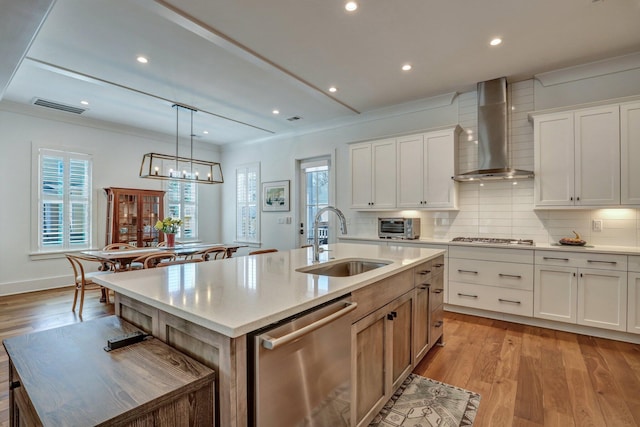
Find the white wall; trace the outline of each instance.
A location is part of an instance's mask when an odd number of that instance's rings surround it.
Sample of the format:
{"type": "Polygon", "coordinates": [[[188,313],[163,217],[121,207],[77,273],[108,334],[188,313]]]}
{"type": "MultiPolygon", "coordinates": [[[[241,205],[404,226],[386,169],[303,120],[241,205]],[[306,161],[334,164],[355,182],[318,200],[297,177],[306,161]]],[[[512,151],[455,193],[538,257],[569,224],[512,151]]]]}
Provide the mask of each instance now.
{"type": "MultiPolygon", "coordinates": [[[[106,198],[101,188],[118,187],[152,189],[162,189],[163,182],[138,178],[140,164],[143,154],[150,152],[172,153],[175,148],[175,137],[145,133],[139,130],[119,128],[104,123],[72,117],[67,117],[68,113],[43,113],[34,109],[40,107],[24,107],[2,101],[0,109],[0,168],[2,175],[0,182],[0,197],[2,201],[0,227],[0,295],[49,288],[73,283],[71,266],[62,254],[50,259],[43,259],[33,256],[31,225],[33,215],[37,215],[31,204],[31,167],[32,144],[76,149],[93,155],[93,192],[94,226],[92,240],[95,248],[103,247],[105,241],[106,219],[106,198]]],[[[205,241],[220,241],[220,185],[200,185],[199,190],[200,238],[205,241]]],[[[220,158],[218,151],[197,149],[193,155],[216,161],[220,158]]]]}

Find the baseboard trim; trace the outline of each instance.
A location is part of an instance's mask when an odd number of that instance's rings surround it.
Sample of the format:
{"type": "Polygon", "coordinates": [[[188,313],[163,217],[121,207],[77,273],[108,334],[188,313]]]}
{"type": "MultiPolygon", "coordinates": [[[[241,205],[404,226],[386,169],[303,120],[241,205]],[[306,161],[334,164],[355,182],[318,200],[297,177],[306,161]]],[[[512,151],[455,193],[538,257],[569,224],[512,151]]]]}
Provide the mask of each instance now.
{"type": "Polygon", "coordinates": [[[6,296],[30,292],[46,290],[72,286],[74,281],[73,276],[59,276],[40,279],[22,281],[18,282],[9,282],[0,284],[0,296],[6,296]]]}

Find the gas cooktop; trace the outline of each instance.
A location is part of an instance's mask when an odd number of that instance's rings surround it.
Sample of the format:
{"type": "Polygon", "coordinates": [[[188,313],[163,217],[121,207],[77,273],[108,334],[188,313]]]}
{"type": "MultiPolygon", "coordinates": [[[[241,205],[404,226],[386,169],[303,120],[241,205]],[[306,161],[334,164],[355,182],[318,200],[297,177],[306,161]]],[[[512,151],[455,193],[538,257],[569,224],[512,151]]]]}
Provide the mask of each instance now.
{"type": "Polygon", "coordinates": [[[451,242],[478,243],[485,243],[503,245],[520,245],[533,246],[536,244],[532,241],[534,240],[524,239],[498,238],[482,237],[456,237],[451,240],[451,242]]]}

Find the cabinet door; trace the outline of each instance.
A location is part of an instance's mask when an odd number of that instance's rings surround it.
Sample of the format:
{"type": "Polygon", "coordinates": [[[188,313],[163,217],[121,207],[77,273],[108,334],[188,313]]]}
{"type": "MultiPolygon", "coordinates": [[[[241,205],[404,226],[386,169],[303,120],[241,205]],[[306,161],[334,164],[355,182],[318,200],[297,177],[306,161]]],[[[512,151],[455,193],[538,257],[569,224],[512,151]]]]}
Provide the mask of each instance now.
{"type": "Polygon", "coordinates": [[[391,329],[392,348],[391,369],[391,389],[390,394],[394,392],[411,372],[413,366],[412,351],[412,337],[411,330],[413,311],[413,292],[411,292],[392,303],[388,317],[391,329]]]}
{"type": "Polygon", "coordinates": [[[534,285],[534,317],[570,323],[576,323],[577,319],[576,309],[577,291],[577,269],[568,267],[560,267],[536,266],[536,271],[534,285]]]}
{"type": "Polygon", "coordinates": [[[369,315],[352,325],[352,403],[351,407],[352,415],[352,425],[357,426],[367,424],[366,420],[372,418],[387,400],[388,390],[388,384],[386,376],[388,360],[390,357],[387,336],[388,332],[386,315],[387,316],[386,306],[369,315]]]}
{"type": "Polygon", "coordinates": [[[627,315],[627,276],[625,272],[591,269],[579,269],[577,314],[578,312],[578,324],[621,331],[626,331],[627,315]]]}
{"type": "Polygon", "coordinates": [[[628,272],[628,303],[627,307],[628,311],[627,328],[627,332],[630,332],[640,334],[640,272],[628,272]]]}
{"type": "Polygon", "coordinates": [[[360,209],[364,208],[368,209],[371,208],[372,198],[372,157],[371,144],[367,144],[350,145],[350,154],[351,186],[352,208],[360,209]]]}
{"type": "Polygon", "coordinates": [[[637,166],[640,165],[640,103],[622,104],[620,110],[621,136],[621,203],[624,205],[640,205],[640,168],[637,166]]]}
{"type": "Polygon", "coordinates": [[[424,143],[422,135],[414,135],[397,139],[397,167],[398,175],[397,184],[398,208],[410,208],[423,207],[424,203],[424,175],[423,171],[424,165],[424,143]]]}
{"type": "Polygon", "coordinates": [[[414,324],[413,332],[414,346],[414,364],[417,364],[424,356],[430,347],[429,336],[430,322],[429,317],[430,309],[429,300],[430,290],[427,285],[420,285],[415,289],[414,324]]]}
{"type": "Polygon", "coordinates": [[[395,208],[396,204],[396,143],[394,139],[391,139],[372,143],[372,175],[371,179],[373,183],[372,187],[373,209],[380,209],[395,208]]]}
{"type": "Polygon", "coordinates": [[[431,208],[456,208],[456,183],[452,178],[455,174],[455,164],[456,152],[455,152],[457,133],[453,130],[429,133],[424,135],[424,152],[425,156],[424,179],[425,206],[431,208]]]}
{"type": "Polygon", "coordinates": [[[538,116],[534,117],[534,148],[535,154],[534,161],[535,165],[534,169],[535,177],[534,184],[535,204],[539,206],[568,206],[573,205],[574,189],[574,136],[573,113],[557,113],[538,116]]]}
{"type": "Polygon", "coordinates": [[[618,105],[576,112],[574,120],[575,132],[575,204],[591,206],[596,205],[615,205],[620,204],[620,133],[619,108],[618,105]]]}

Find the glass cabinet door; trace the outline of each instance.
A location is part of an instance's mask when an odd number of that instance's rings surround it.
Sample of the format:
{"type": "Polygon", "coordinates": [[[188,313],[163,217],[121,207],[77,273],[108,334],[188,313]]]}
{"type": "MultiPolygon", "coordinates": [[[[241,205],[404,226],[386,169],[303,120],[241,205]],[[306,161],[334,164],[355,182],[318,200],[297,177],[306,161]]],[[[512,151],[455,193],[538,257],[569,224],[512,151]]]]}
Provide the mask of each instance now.
{"type": "Polygon", "coordinates": [[[154,228],[156,222],[163,217],[163,205],[164,191],[130,189],[122,188],[106,188],[108,202],[106,244],[117,243],[124,243],[139,247],[156,246],[161,239],[159,231],[154,228]]]}
{"type": "Polygon", "coordinates": [[[160,240],[159,237],[159,231],[154,228],[155,223],[158,221],[160,214],[160,208],[161,198],[157,196],[147,195],[141,195],[141,215],[140,219],[141,221],[140,236],[139,240],[143,241],[143,246],[156,246],[160,240]]]}

